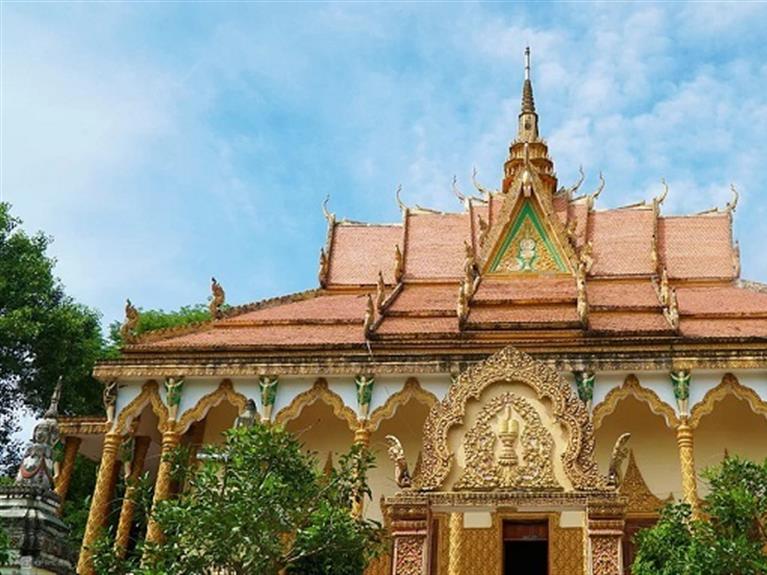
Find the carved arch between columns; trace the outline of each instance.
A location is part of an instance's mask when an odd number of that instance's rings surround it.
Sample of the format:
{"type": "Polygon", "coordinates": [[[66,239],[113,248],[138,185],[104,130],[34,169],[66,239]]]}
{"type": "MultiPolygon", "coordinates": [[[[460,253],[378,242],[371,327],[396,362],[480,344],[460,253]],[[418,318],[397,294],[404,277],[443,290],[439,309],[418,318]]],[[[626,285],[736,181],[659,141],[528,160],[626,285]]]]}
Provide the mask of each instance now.
{"type": "Polygon", "coordinates": [[[186,410],[179,420],[178,427],[179,433],[183,433],[194,423],[204,418],[212,408],[218,405],[225,400],[234,406],[238,408],[238,412],[242,412],[247,402],[246,396],[234,390],[232,380],[226,379],[221,381],[217,389],[204,396],[197,402],[195,406],[186,410]]]}
{"type": "Polygon", "coordinates": [[[701,401],[692,408],[689,423],[692,428],[697,427],[703,417],[713,412],[716,403],[723,400],[726,396],[731,395],[746,402],[753,412],[767,418],[767,402],[763,401],[754,390],[741,384],[733,373],[728,373],[723,376],[722,381],[715,387],[707,392],[701,401]]]}
{"type": "Polygon", "coordinates": [[[416,378],[409,378],[402,389],[398,392],[390,396],[383,405],[375,409],[371,415],[367,424],[368,429],[372,432],[376,431],[384,420],[392,418],[398,409],[413,399],[431,409],[438,400],[434,394],[422,388],[419,382],[416,378]]]}
{"type": "Polygon", "coordinates": [[[497,383],[520,383],[531,388],[540,400],[550,400],[552,416],[564,427],[568,437],[567,447],[560,456],[565,471],[575,489],[591,491],[605,488],[604,478],[599,474],[594,455],[594,428],[590,417],[584,405],[557,371],[512,347],[507,348],[462,372],[451,386],[446,397],[432,407],[424,425],[423,442],[423,473],[419,487],[425,490],[435,490],[440,488],[448,476],[453,463],[453,455],[448,444],[448,435],[451,428],[462,424],[468,400],[479,400],[484,390],[497,383]]]}
{"type": "Polygon", "coordinates": [[[613,388],[606,396],[593,410],[593,420],[595,429],[600,427],[604,419],[614,412],[620,402],[625,398],[632,397],[648,406],[652,413],[663,417],[668,427],[674,429],[679,424],[679,419],[674,408],[664,401],[653,391],[641,385],[635,374],[628,374],[620,387],[613,388]]]}
{"type": "Polygon", "coordinates": [[[120,434],[126,433],[129,422],[143,410],[147,405],[151,405],[153,411],[158,419],[158,428],[161,432],[165,430],[168,424],[168,410],[160,396],[158,383],[154,380],[149,380],[143,384],[141,392],[127,405],[121,410],[116,420],[114,430],[120,434]]]}
{"type": "Polygon", "coordinates": [[[339,395],[329,389],[327,381],[323,378],[318,378],[311,388],[301,393],[294,398],[289,405],[280,410],[275,417],[275,423],[283,425],[299,416],[305,407],[314,404],[317,400],[321,400],[332,408],[334,415],[340,419],[346,422],[351,431],[354,431],[361,425],[354,410],[347,406],[339,395]]]}

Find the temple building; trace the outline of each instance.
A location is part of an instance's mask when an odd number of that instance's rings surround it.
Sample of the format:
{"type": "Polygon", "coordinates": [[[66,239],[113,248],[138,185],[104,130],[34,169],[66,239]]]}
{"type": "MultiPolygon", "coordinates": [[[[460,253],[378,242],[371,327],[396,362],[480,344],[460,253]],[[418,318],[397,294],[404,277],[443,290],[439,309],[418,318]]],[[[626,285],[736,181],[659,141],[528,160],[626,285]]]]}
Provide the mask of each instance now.
{"type": "MultiPolygon", "coordinates": [[[[120,359],[99,363],[94,374],[105,386],[106,419],[73,418],[59,422],[67,449],[57,490],[64,497],[75,453],[102,459],[83,545],[90,545],[105,521],[121,462],[131,462],[131,474],[148,470],[156,479],[155,500],[172,495],[169,468],[160,455],[177,445],[218,443],[250,398],[256,401],[259,419],[297,432],[322,466],[357,442],[369,445],[378,459],[370,480],[374,496],[363,512],[383,520],[392,534],[392,552],[369,568],[369,574],[614,575],[628,572],[634,551],[631,535],[654,520],[666,500],[686,500],[696,509],[706,490],[699,471],[720,462],[726,452],[756,459],[767,457],[767,286],[740,278],[739,252],[732,230],[738,192],[726,207],[692,215],[664,216],[665,189],[647,202],[606,210],[597,209],[604,181],[593,193],[580,193],[580,184],[560,186],[535,110],[528,55],[518,122],[498,190],[477,185],[475,195],[458,194],[463,208],[452,213],[401,204],[401,221],[390,225],[340,220],[326,208],[327,238],[320,254],[318,286],[303,292],[231,308],[224,307],[224,290],[214,279],[211,322],[134,336],[137,311],[129,303],[124,331],[127,343],[120,359]]],[[[121,512],[117,543],[129,538],[133,510],[127,502],[121,512]]],[[[77,572],[92,573],[87,552],[82,552],[77,572]]],[[[147,538],[157,538],[151,523],[147,538]]]]}

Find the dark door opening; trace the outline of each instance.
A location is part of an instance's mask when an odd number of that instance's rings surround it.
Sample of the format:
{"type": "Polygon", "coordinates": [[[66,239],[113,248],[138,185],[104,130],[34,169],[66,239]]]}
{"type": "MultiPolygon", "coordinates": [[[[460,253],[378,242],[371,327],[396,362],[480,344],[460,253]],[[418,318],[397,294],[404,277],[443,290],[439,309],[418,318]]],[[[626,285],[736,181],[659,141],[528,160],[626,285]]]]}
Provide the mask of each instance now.
{"type": "Polygon", "coordinates": [[[504,575],[548,575],[548,525],[546,521],[526,522],[510,522],[504,522],[503,530],[504,534],[504,566],[503,571],[504,575]]]}

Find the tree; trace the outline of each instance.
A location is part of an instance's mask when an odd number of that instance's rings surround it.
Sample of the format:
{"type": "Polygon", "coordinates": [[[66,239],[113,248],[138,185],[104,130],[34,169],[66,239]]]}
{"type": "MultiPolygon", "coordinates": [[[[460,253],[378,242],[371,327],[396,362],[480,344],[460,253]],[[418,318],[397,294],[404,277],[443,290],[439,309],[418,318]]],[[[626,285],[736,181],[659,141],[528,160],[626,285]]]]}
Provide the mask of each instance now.
{"type": "Polygon", "coordinates": [[[0,203],[0,469],[11,465],[18,453],[18,446],[11,442],[11,435],[16,430],[19,409],[24,406],[39,414],[45,409],[58,377],[62,375],[65,383],[60,406],[63,414],[89,414],[101,412],[101,387],[90,375],[94,363],[102,352],[103,344],[98,313],[77,303],[66,294],[60,281],[54,275],[55,260],[46,254],[51,239],[40,232],[30,236],[21,227],[21,221],[11,215],[9,203],[0,203]]]}
{"type": "MultiPolygon", "coordinates": [[[[140,314],[136,332],[136,336],[150,331],[183,326],[210,320],[210,311],[205,304],[181,306],[178,310],[169,311],[139,308],[140,314]]],[[[109,335],[110,345],[107,350],[109,356],[119,355],[119,350],[123,344],[120,329],[122,325],[122,321],[114,321],[109,326],[109,335]]]]}
{"type": "MultiPolygon", "coordinates": [[[[98,573],[147,575],[172,574],[176,575],[226,572],[241,575],[275,575],[283,569],[290,575],[359,575],[381,549],[382,533],[379,523],[351,515],[351,500],[371,496],[364,476],[372,465],[372,455],[357,447],[341,458],[329,476],[322,475],[315,456],[303,452],[298,441],[281,427],[257,425],[227,430],[223,445],[206,448],[201,455],[202,463],[190,466],[188,454],[181,450],[173,456],[174,475],[178,484],[187,486],[178,497],[160,503],[152,513],[165,535],[162,545],[138,545],[133,556],[124,561],[115,559],[110,538],[102,538],[94,550],[94,565],[98,573]],[[139,558],[145,551],[145,561],[139,558]]],[[[138,497],[139,503],[150,499],[145,494],[138,497]]]]}
{"type": "Polygon", "coordinates": [[[0,567],[7,564],[10,558],[9,554],[10,548],[10,541],[8,535],[0,525],[0,567]]]}
{"type": "Polygon", "coordinates": [[[767,558],[763,551],[767,542],[767,460],[760,464],[734,457],[726,457],[721,466],[704,471],[704,478],[710,483],[710,492],[704,500],[704,517],[694,519],[689,505],[680,503],[667,506],[662,512],[659,522],[653,527],[637,534],[638,551],[631,570],[634,575],[754,575],[767,573],[767,558]]]}

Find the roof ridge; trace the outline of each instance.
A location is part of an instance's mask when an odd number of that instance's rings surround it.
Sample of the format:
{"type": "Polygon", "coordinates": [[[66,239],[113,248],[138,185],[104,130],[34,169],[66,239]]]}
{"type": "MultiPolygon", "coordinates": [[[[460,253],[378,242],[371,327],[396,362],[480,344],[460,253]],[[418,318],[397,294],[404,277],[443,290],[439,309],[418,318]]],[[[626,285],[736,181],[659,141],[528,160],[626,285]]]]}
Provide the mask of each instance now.
{"type": "Polygon", "coordinates": [[[124,347],[125,350],[129,350],[135,346],[155,342],[177,336],[193,333],[207,327],[212,327],[216,322],[254,311],[271,307],[285,303],[290,303],[303,300],[320,294],[323,290],[319,288],[313,288],[305,291],[265,299],[232,307],[223,311],[220,319],[195,322],[183,325],[147,331],[139,335],[133,343],[124,347]]]}

